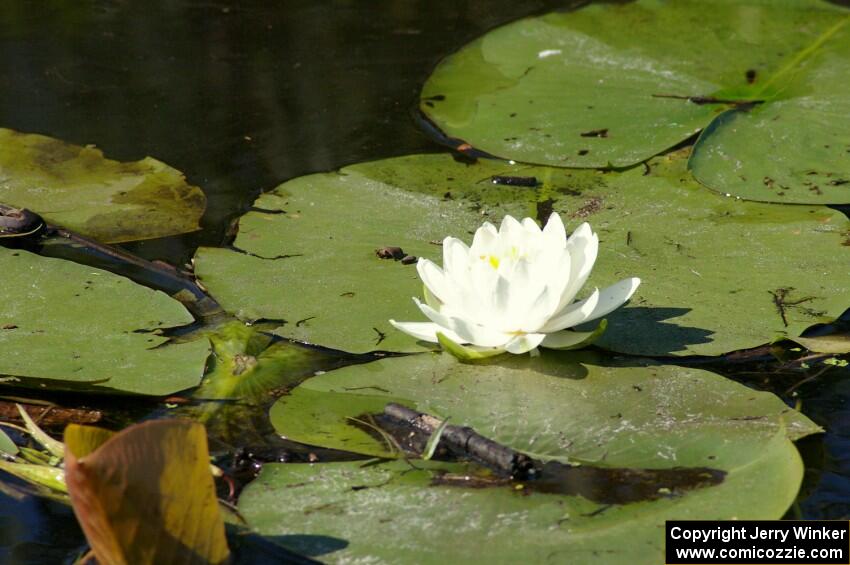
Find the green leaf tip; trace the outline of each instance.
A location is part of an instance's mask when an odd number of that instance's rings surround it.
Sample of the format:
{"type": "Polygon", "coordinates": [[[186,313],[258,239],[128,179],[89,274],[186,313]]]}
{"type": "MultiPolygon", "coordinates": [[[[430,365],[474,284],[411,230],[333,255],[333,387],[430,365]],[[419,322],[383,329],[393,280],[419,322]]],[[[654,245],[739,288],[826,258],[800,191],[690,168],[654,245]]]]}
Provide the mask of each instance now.
{"type": "Polygon", "coordinates": [[[502,354],[506,350],[499,348],[484,348],[472,346],[465,346],[457,343],[450,339],[442,333],[438,331],[437,335],[438,341],[444,350],[450,353],[462,362],[474,362],[502,354]]]}

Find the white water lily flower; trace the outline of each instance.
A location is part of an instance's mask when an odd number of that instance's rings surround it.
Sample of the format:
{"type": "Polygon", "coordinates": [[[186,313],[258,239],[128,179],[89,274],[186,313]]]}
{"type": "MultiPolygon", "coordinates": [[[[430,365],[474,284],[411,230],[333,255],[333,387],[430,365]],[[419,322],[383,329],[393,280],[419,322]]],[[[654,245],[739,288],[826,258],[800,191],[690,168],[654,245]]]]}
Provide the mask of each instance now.
{"type": "Polygon", "coordinates": [[[421,257],[416,267],[424,285],[425,304],[414,298],[417,305],[430,322],[391,322],[394,327],[420,340],[441,343],[458,356],[488,356],[506,351],[517,354],[533,351],[539,346],[557,349],[568,349],[584,345],[604,331],[604,320],[596,332],[576,332],[568,328],[603,317],[625,303],[640,285],[640,278],[627,278],[601,291],[596,289],[583,300],[575,301],[575,297],[586,281],[597,257],[598,238],[587,223],[582,224],[568,237],[558,214],[551,214],[543,230],[529,217],[520,222],[506,215],[499,229],[487,222],[476,231],[471,248],[455,237],[447,237],[443,243],[443,268],[421,257]],[[458,344],[471,344],[474,348],[463,348],[458,344]]]}

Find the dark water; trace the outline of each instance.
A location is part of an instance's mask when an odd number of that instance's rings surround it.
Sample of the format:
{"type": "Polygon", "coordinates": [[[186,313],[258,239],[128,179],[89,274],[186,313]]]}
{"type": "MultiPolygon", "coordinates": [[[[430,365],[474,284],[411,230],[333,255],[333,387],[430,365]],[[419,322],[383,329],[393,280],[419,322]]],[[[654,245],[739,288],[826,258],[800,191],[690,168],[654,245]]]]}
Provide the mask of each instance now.
{"type": "Polygon", "coordinates": [[[106,0],[37,2],[6,0],[0,4],[0,125],[23,131],[42,133],[79,144],[94,143],[110,157],[128,161],[152,155],[183,171],[191,182],[202,187],[210,200],[203,232],[186,237],[137,245],[134,249],[149,257],[187,258],[196,244],[218,245],[227,222],[250,204],[258,192],[305,173],[323,171],[359,161],[437,149],[412,121],[409,113],[422,82],[439,59],[490,28],[513,19],[552,8],[565,2],[538,0],[491,1],[481,0],[283,1],[245,0],[240,2],[188,0],[141,2],[106,0]]]}
{"type": "MultiPolygon", "coordinates": [[[[0,126],[40,133],[80,144],[97,144],[109,157],[129,161],[151,155],[181,170],[207,193],[209,204],[202,232],[130,246],[139,255],[179,262],[187,260],[197,245],[220,245],[229,222],[249,206],[258,193],[293,177],[366,160],[440,149],[413,121],[410,113],[420,86],[438,60],[488,29],[511,20],[569,4],[544,0],[363,0],[241,1],[164,0],[147,2],[127,0],[4,0],[0,5],[0,126]]],[[[797,512],[804,517],[846,518],[850,511],[850,413],[846,405],[850,392],[835,374],[826,386],[815,383],[801,389],[804,411],[831,429],[825,440],[815,439],[802,446],[810,470],[797,512]]],[[[0,563],[57,563],[83,542],[69,508],[31,497],[19,501],[0,493],[0,563]]]]}

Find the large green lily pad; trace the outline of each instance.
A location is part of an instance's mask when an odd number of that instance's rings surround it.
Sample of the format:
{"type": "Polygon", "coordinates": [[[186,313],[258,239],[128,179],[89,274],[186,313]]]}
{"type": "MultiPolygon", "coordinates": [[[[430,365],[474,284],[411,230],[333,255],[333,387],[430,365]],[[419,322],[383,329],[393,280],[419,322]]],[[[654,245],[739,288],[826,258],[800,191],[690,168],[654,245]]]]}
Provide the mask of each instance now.
{"type": "Polygon", "coordinates": [[[666,469],[685,473],[684,468],[708,468],[725,472],[721,483],[678,490],[660,480],[656,486],[664,496],[619,501],[601,500],[594,483],[568,486],[559,494],[536,493],[534,481],[519,492],[508,486],[478,490],[446,485],[439,471],[462,475],[469,472],[453,464],[419,461],[376,464],[268,465],[241,496],[239,509],[253,528],[296,550],[306,541],[347,540],[348,547],[324,557],[334,562],[371,558],[375,562],[435,562],[449,556],[453,562],[539,562],[558,554],[558,561],[597,562],[602,554],[606,562],[655,563],[662,561],[664,519],[765,519],[781,517],[796,495],[804,469],[790,440],[818,431],[816,425],[769,393],[758,392],[703,370],[637,363],[605,366],[586,353],[545,352],[538,358],[511,357],[481,365],[462,364],[447,354],[422,354],[341,369],[305,381],[272,410],[272,419],[278,430],[291,439],[359,451],[371,440],[372,454],[384,456],[378,434],[367,434],[349,418],[363,420],[364,398],[372,398],[372,411],[393,399],[473,428],[491,438],[544,460],[577,461],[600,482],[615,467],[614,482],[601,487],[606,496],[629,496],[625,468],[666,469]],[[359,444],[341,428],[360,432],[359,444]],[[394,544],[386,545],[387,528],[392,527],[394,544]],[[303,398],[311,398],[316,403],[308,407],[303,398]]]}
{"type": "Polygon", "coordinates": [[[47,221],[102,241],[112,243],[156,238],[198,230],[198,223],[205,209],[205,196],[198,187],[187,184],[183,174],[164,163],[150,157],[134,162],[119,162],[105,158],[101,151],[91,146],[81,147],[42,135],[21,133],[0,127],[0,203],[30,209],[42,215],[47,221]]]}
{"type": "Polygon", "coordinates": [[[192,323],[193,319],[183,306],[163,293],[140,286],[125,278],[94,268],[62,260],[42,257],[28,252],[0,247],[0,269],[5,275],[0,297],[0,374],[23,378],[23,384],[37,382],[54,389],[84,386],[115,391],[153,395],[165,395],[197,385],[202,376],[209,347],[207,340],[170,345],[160,330],[192,323]]]}
{"type": "Polygon", "coordinates": [[[664,521],[670,519],[756,519],[779,518],[794,498],[782,489],[799,482],[803,467],[794,447],[780,435],[754,439],[748,444],[755,456],[747,465],[728,473],[723,484],[656,501],[613,506],[594,503],[582,498],[515,490],[509,487],[475,488],[439,484],[449,474],[463,477],[468,470],[458,465],[430,462],[295,464],[268,464],[240,496],[239,511],[255,530],[293,551],[321,553],[324,562],[413,563],[460,563],[553,562],[653,564],[663,562],[664,521]]]}
{"type": "Polygon", "coordinates": [[[733,438],[760,430],[771,435],[782,425],[793,440],[818,430],[813,423],[769,393],[757,392],[707,371],[636,361],[604,364],[587,353],[544,351],[540,357],[507,356],[488,363],[462,364],[448,354],[428,353],[344,368],[309,379],[278,400],[269,414],[277,432],[287,438],[299,442],[383,457],[399,456],[392,448],[356,420],[364,421],[367,415],[381,413],[388,402],[398,402],[475,429],[486,436],[538,458],[601,463],[612,466],[664,467],[678,465],[708,465],[718,446],[734,443],[733,438]]]}
{"type": "Polygon", "coordinates": [[[665,2],[657,0],[641,0],[631,3],[592,5],[573,12],[558,12],[515,22],[490,32],[444,60],[424,85],[420,109],[449,136],[460,138],[491,154],[526,162],[571,167],[625,167],[644,160],[684,140],[713,123],[703,135],[693,157],[694,174],[714,189],[757,200],[814,203],[850,202],[850,193],[841,181],[850,178],[845,158],[850,142],[850,120],[843,81],[850,70],[850,31],[848,10],[817,0],[729,0],[665,2]],[[738,103],[752,101],[761,105],[749,112],[717,115],[738,103]]]}
{"type": "Polygon", "coordinates": [[[685,171],[686,153],[679,152],[651,161],[649,171],[633,170],[622,173],[521,166],[485,160],[467,166],[444,155],[417,155],[355,165],[334,173],[311,175],[290,181],[256,200],[257,209],[242,217],[235,250],[202,248],[195,257],[196,273],[225,308],[247,321],[261,318],[286,320],[277,331],[284,336],[352,352],[376,350],[415,351],[428,347],[393,329],[387,320],[425,321],[410,299],[423,291],[414,266],[376,257],[374,249],[388,245],[402,247],[405,252],[441,262],[441,248],[431,243],[451,234],[469,241],[473,230],[486,220],[498,223],[505,213],[534,216],[551,206],[562,215],[569,231],[585,220],[600,234],[600,254],[588,285],[603,287],[633,275],[644,281],[629,306],[610,315],[608,330],[598,343],[618,352],[653,355],[716,354],[759,345],[779,336],[798,336],[808,326],[836,318],[850,303],[846,285],[849,247],[841,245],[850,224],[841,212],[820,208],[775,206],[726,198],[701,188],[685,171]],[[536,188],[494,185],[489,179],[496,175],[535,176],[541,185],[536,188]]]}

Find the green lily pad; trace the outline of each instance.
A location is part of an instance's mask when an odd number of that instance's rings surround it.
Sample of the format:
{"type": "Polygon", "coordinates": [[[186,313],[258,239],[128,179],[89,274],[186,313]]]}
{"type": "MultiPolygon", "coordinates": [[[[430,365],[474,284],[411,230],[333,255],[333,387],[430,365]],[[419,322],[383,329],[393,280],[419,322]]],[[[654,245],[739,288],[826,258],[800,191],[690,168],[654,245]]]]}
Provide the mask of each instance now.
{"type": "Polygon", "coordinates": [[[0,269],[5,275],[0,297],[3,307],[0,311],[0,374],[22,378],[20,384],[40,384],[56,389],[82,387],[151,395],[165,395],[197,385],[203,373],[210,346],[206,340],[170,345],[161,330],[191,323],[193,319],[183,306],[163,293],[140,286],[125,278],[94,268],[62,260],[42,257],[28,252],[0,247],[0,269]]]}
{"type": "Polygon", "coordinates": [[[352,352],[377,350],[418,351],[431,347],[393,329],[387,320],[425,321],[410,299],[423,291],[414,266],[376,257],[375,248],[400,245],[406,253],[442,262],[439,242],[449,234],[471,241],[470,233],[486,220],[498,223],[506,213],[520,217],[544,214],[549,207],[560,214],[570,231],[586,220],[601,236],[599,257],[588,285],[602,288],[632,275],[644,281],[629,306],[608,315],[608,328],[596,344],[619,352],[650,355],[718,354],[762,344],[781,336],[795,337],[812,324],[833,321],[850,303],[846,287],[848,247],[841,245],[850,223],[839,211],[809,207],[784,207],[729,199],[703,189],[685,171],[685,151],[652,160],[646,170],[630,170],[623,173],[522,166],[484,160],[468,166],[443,155],[417,155],[349,166],[336,173],[312,175],[290,181],[256,200],[257,210],[242,217],[234,249],[200,249],[195,259],[196,273],[223,307],[245,320],[266,319],[286,320],[277,332],[284,336],[352,352]],[[493,175],[536,177],[537,188],[493,185],[493,175]]]}
{"type": "Polygon", "coordinates": [[[183,174],[158,160],[149,157],[135,162],[119,162],[105,158],[101,151],[91,146],[81,147],[42,135],[21,133],[0,127],[0,203],[29,209],[40,214],[46,221],[108,243],[113,243],[156,238],[195,231],[205,208],[206,198],[198,187],[187,184],[183,174]]]}
{"type": "Polygon", "coordinates": [[[697,145],[692,162],[695,175],[712,188],[750,199],[807,203],[841,203],[850,201],[844,181],[850,178],[845,156],[850,143],[850,120],[843,81],[850,69],[850,15],[846,10],[819,0],[745,1],[732,0],[665,2],[641,0],[624,4],[594,4],[573,12],[558,12],[521,20],[494,30],[444,60],[427,81],[421,95],[421,110],[443,131],[493,155],[533,163],[571,167],[625,167],[641,162],[683,141],[712,123],[697,145]],[[752,101],[761,105],[750,112],[721,113],[732,106],[752,101]]]}
{"type": "MultiPolygon", "coordinates": [[[[662,562],[664,519],[776,519],[792,504],[804,471],[791,439],[819,431],[817,426],[770,394],[755,391],[704,370],[624,362],[606,367],[588,353],[544,351],[539,358],[507,357],[482,365],[461,364],[448,354],[421,354],[336,370],[304,382],[272,409],[272,420],[279,432],[291,439],[385,456],[378,434],[365,434],[361,425],[352,425],[351,416],[402,398],[418,409],[472,427],[483,435],[544,460],[581,462],[580,468],[600,481],[610,472],[615,484],[584,484],[577,491],[538,492],[532,480],[519,493],[514,485],[471,489],[449,482],[443,472],[466,477],[471,472],[458,464],[416,461],[375,464],[268,465],[240,497],[239,510],[255,530],[295,550],[302,539],[343,539],[349,545],[323,557],[332,562],[358,560],[429,563],[449,558],[454,562],[541,562],[557,553],[558,561],[597,562],[602,552],[606,562],[655,563],[662,562]],[[696,468],[723,471],[722,481],[679,491],[661,481],[641,497],[617,502],[599,499],[599,492],[627,494],[627,468],[679,471],[696,468]],[[391,523],[396,544],[386,545],[386,526],[391,523]]],[[[467,481],[481,488],[486,482],[467,481]]]]}
{"type": "Polygon", "coordinates": [[[749,448],[754,455],[747,465],[734,466],[720,485],[654,501],[622,505],[597,504],[580,497],[537,493],[531,487],[518,491],[512,487],[474,488],[441,485],[447,474],[464,477],[468,470],[462,466],[430,461],[372,463],[268,464],[240,496],[239,510],[253,529],[292,550],[321,552],[324,562],[415,563],[469,563],[542,562],[599,563],[602,555],[605,563],[653,564],[663,562],[663,522],[669,519],[757,519],[780,518],[791,501],[803,469],[794,446],[779,434],[774,437],[752,437],[737,443],[736,448],[749,448]],[[390,530],[393,543],[386,543],[390,530]]]}
{"type": "MultiPolygon", "coordinates": [[[[234,244],[238,251],[220,248],[201,248],[195,256],[195,273],[225,309],[245,320],[268,319],[287,320],[277,333],[292,338],[357,353],[375,350],[420,351],[424,348],[391,327],[388,319],[415,319],[419,314],[410,297],[422,294],[416,266],[377,257],[376,249],[386,246],[397,246],[413,256],[434,256],[442,252],[439,244],[446,235],[474,229],[485,217],[467,201],[443,199],[443,195],[456,189],[466,191],[471,181],[489,182],[489,176],[511,170],[498,163],[485,162],[468,169],[444,156],[414,156],[347,167],[336,173],[318,174],[295,179],[260,197],[254,207],[264,211],[248,212],[240,221],[239,234],[234,244]],[[410,186],[412,192],[397,188],[410,186]]],[[[522,195],[532,207],[535,196],[533,192],[522,195]]],[[[512,205],[513,212],[523,214],[527,206],[512,205]]],[[[496,202],[502,199],[496,186],[492,192],[496,202]]]]}
{"type": "Polygon", "coordinates": [[[360,423],[370,414],[381,413],[388,402],[397,402],[474,429],[485,436],[537,458],[632,467],[662,467],[678,465],[708,465],[718,446],[727,444],[732,438],[760,430],[770,435],[783,425],[792,440],[819,431],[816,425],[769,393],[757,392],[707,371],[634,361],[606,365],[587,353],[544,351],[540,357],[510,356],[472,365],[459,362],[447,354],[422,354],[344,368],[309,379],[278,400],[269,416],[279,434],[293,441],[383,457],[400,456],[377,435],[360,423]]]}

